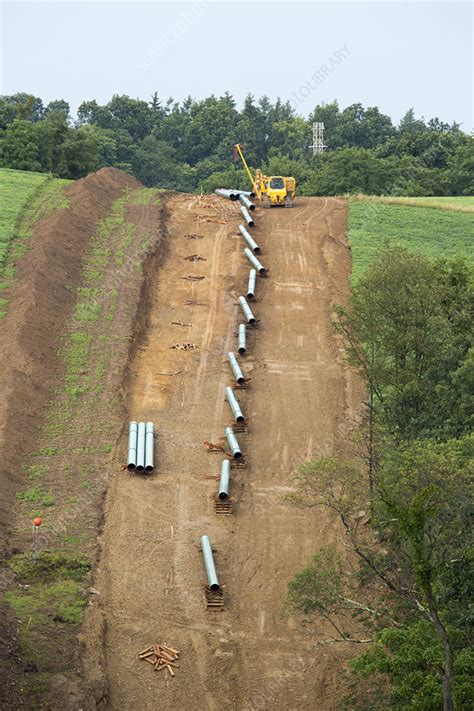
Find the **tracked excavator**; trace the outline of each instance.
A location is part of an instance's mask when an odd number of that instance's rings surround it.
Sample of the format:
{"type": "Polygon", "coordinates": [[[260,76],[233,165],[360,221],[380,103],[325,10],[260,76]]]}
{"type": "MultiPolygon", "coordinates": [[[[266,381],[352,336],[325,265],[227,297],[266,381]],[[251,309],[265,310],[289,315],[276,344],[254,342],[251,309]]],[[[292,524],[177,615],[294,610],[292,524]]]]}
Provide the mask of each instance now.
{"type": "Polygon", "coordinates": [[[269,208],[274,206],[293,207],[293,202],[296,191],[296,182],[294,177],[284,176],[265,176],[260,169],[256,169],[255,176],[253,178],[242,151],[240,144],[235,144],[234,150],[240,157],[253,187],[253,190],[264,208],[269,208]]]}

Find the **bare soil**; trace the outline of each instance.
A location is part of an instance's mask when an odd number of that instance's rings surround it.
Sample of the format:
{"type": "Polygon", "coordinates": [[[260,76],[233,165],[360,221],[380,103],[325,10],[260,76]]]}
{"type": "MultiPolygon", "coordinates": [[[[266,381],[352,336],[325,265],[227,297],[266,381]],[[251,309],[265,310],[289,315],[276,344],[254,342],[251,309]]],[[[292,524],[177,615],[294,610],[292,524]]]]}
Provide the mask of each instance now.
{"type": "MultiPolygon", "coordinates": [[[[315,647],[314,642],[330,632],[320,623],[305,628],[298,619],[283,613],[288,581],[322,545],[338,540],[339,529],[326,513],[295,509],[282,498],[290,489],[291,474],[302,461],[333,450],[359,415],[361,386],[341,363],[338,343],[331,329],[331,305],[346,300],[351,263],[346,237],[346,203],[343,199],[299,198],[293,210],[256,210],[254,236],[262,248],[261,260],[270,270],[267,278],[258,279],[256,300],[251,306],[260,323],[248,333],[248,355],[240,359],[245,374],[251,378],[248,389],[236,391],[248,423],[248,433],[238,434],[247,468],[234,470],[231,487],[235,510],[231,517],[215,516],[213,502],[222,455],[208,453],[202,442],[218,442],[231,418],[223,390],[232,380],[225,353],[236,348],[236,331],[242,315],[236,301],[246,288],[249,265],[242,253],[238,206],[218,198],[176,195],[168,198],[168,233],[158,261],[150,263],[138,348],[131,364],[127,391],[129,419],[155,421],[157,469],[150,477],[121,472],[112,479],[106,504],[101,563],[95,584],[102,592],[94,610],[96,630],[105,632],[107,689],[98,694],[102,705],[112,709],[240,710],[337,709],[340,696],[340,672],[351,651],[346,645],[315,647]],[[225,587],[225,612],[206,611],[203,599],[205,578],[198,538],[206,532],[211,538],[220,581],[225,587]],[[175,679],[166,679],[138,661],[137,652],[155,642],[164,642],[181,650],[180,670],[175,679]],[[194,343],[195,350],[181,351],[170,348],[174,343],[194,343]],[[207,261],[189,262],[184,258],[197,253],[207,261]],[[202,235],[202,240],[185,239],[188,234],[202,235]],[[184,278],[190,275],[205,277],[197,282],[184,278]]],[[[100,642],[90,644],[86,668],[96,687],[100,688],[99,662],[100,642]]],[[[114,455],[113,473],[126,459],[126,429],[114,455]]]]}

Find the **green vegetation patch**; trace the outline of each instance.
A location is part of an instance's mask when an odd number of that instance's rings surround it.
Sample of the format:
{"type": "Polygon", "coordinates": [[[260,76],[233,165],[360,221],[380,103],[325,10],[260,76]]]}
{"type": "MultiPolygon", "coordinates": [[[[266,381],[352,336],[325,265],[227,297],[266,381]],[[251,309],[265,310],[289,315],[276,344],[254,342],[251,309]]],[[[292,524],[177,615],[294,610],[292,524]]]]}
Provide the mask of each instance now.
{"type": "Polygon", "coordinates": [[[352,279],[355,283],[374,259],[383,252],[385,243],[398,244],[431,258],[442,257],[450,258],[461,257],[474,261],[473,241],[474,229],[474,214],[441,210],[430,210],[420,207],[384,204],[377,202],[350,200],[349,205],[349,243],[351,247],[353,264],[352,279]]]}
{"type": "Polygon", "coordinates": [[[27,503],[33,503],[41,505],[46,507],[54,505],[54,500],[51,493],[47,492],[40,486],[37,486],[17,492],[16,496],[18,500],[27,503]]]}
{"type": "Polygon", "coordinates": [[[59,553],[42,552],[35,563],[31,554],[22,554],[14,556],[8,562],[10,568],[15,574],[19,585],[5,594],[5,598],[20,623],[18,632],[21,652],[25,664],[35,664],[39,673],[49,670],[57,662],[54,658],[53,649],[48,643],[52,635],[57,635],[62,625],[79,625],[82,621],[87,600],[84,590],[84,580],[91,567],[91,562],[82,557],[74,557],[59,553]]]}
{"type": "Polygon", "coordinates": [[[162,192],[163,193],[165,189],[143,187],[136,190],[133,195],[131,200],[130,205],[137,206],[141,206],[158,205],[160,201],[162,192]]]}
{"type": "Polygon", "coordinates": [[[448,196],[426,197],[387,196],[355,195],[352,199],[365,202],[412,206],[432,208],[452,211],[474,213],[474,196],[448,196]]]}
{"type": "MultiPolygon", "coordinates": [[[[5,169],[0,169],[0,292],[8,288],[11,284],[15,276],[17,263],[27,250],[32,233],[32,228],[35,222],[46,217],[53,212],[63,209],[69,205],[64,193],[64,189],[71,181],[55,179],[49,174],[32,173],[5,169]]],[[[0,319],[6,315],[7,300],[2,298],[0,304],[0,319]]]]}
{"type": "Polygon", "coordinates": [[[56,554],[44,552],[40,556],[37,561],[33,561],[32,556],[28,554],[19,554],[12,557],[9,561],[9,567],[16,575],[20,577],[23,583],[30,584],[39,582],[43,583],[52,582],[62,579],[81,581],[91,568],[91,564],[88,559],[81,557],[75,557],[60,553],[56,554]]]}
{"type": "Polygon", "coordinates": [[[33,198],[41,187],[50,180],[50,176],[46,174],[24,172],[6,169],[0,169],[0,267],[3,265],[9,245],[18,224],[18,220],[25,207],[33,198]]]}

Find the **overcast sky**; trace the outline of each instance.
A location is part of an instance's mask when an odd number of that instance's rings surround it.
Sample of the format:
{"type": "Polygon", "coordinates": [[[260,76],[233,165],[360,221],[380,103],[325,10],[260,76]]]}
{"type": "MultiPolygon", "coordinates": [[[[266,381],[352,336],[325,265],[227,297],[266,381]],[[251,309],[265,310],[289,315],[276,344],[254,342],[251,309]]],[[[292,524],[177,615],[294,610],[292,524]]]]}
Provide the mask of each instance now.
{"type": "Polygon", "coordinates": [[[58,97],[68,100],[74,112],[83,100],[94,99],[103,104],[116,92],[148,100],[156,90],[161,98],[184,99],[189,93],[196,99],[229,91],[240,102],[247,93],[291,100],[298,113],[307,115],[316,104],[337,99],[341,108],[355,102],[377,107],[397,121],[413,105],[418,116],[461,122],[465,131],[472,129],[472,10],[469,3],[443,2],[276,2],[127,2],[17,2],[2,2],[1,29],[2,42],[1,93],[30,92],[47,102],[58,97]]]}

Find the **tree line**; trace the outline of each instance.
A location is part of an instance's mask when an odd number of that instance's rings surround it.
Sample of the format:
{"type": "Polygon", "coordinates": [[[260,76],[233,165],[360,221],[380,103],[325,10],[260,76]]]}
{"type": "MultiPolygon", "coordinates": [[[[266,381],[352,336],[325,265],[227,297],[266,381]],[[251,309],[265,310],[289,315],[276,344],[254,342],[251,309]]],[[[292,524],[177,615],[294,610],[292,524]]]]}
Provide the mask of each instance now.
{"type": "Polygon", "coordinates": [[[241,165],[232,163],[232,148],[237,141],[243,145],[249,164],[271,174],[295,175],[299,193],[327,195],[361,192],[368,194],[414,195],[465,195],[473,192],[473,141],[457,123],[447,124],[435,118],[427,120],[416,118],[413,108],[408,110],[397,126],[376,107],[364,107],[359,103],[341,109],[336,101],[316,106],[307,118],[297,115],[289,102],[271,101],[265,95],[257,100],[249,93],[240,111],[230,94],[198,100],[189,97],[180,103],[172,99],[162,102],[155,92],[150,102],[115,94],[107,104],[101,105],[94,100],[84,101],[79,107],[76,120],[72,120],[68,103],[62,99],[45,104],[40,98],[22,93],[0,97],[0,166],[23,170],[50,172],[65,178],[76,179],[102,167],[113,166],[134,175],[146,185],[185,191],[211,191],[216,187],[244,187],[248,181],[241,165]],[[312,124],[315,120],[324,122],[327,147],[323,154],[312,155],[312,124]]]}
{"type": "Polygon", "coordinates": [[[344,545],[324,546],[289,584],[289,608],[326,622],[328,630],[317,643],[343,642],[368,648],[349,662],[356,679],[346,699],[346,708],[446,711],[471,709],[474,696],[474,649],[472,511],[474,388],[474,354],[472,335],[474,303],[473,270],[464,260],[432,260],[397,246],[388,246],[353,288],[348,305],[336,309],[334,326],[343,341],[346,361],[361,374],[367,389],[366,413],[353,443],[334,455],[303,464],[295,475],[295,493],[289,497],[296,505],[327,508],[339,519],[344,545]]]}

